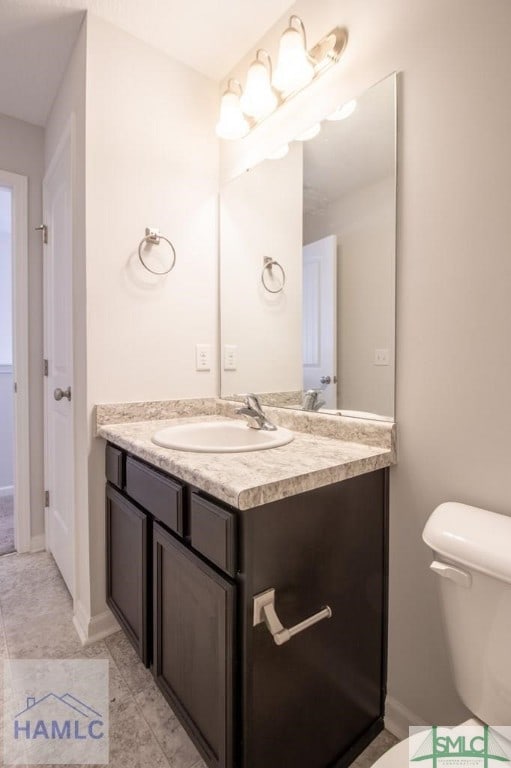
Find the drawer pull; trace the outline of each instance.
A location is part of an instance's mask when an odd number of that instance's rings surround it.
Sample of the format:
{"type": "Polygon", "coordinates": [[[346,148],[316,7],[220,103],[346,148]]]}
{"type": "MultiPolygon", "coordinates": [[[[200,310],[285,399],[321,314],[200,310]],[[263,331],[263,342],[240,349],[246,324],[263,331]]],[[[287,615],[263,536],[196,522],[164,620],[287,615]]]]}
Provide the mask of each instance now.
{"type": "Polygon", "coordinates": [[[324,619],[331,618],[332,614],[332,610],[329,606],[325,606],[317,613],[290,628],[284,628],[275,610],[275,590],[272,588],[254,596],[254,606],[253,627],[261,623],[265,623],[273,638],[275,643],[280,646],[289,640],[295,635],[305,630],[324,619]]]}

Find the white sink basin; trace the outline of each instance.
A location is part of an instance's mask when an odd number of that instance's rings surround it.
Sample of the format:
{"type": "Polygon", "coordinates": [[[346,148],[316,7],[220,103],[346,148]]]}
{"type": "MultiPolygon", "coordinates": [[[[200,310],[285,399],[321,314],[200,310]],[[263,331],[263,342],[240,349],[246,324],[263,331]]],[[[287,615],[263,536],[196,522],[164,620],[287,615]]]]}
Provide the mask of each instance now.
{"type": "Polygon", "coordinates": [[[289,443],[294,439],[293,432],[283,428],[278,428],[274,431],[258,430],[248,427],[244,421],[229,420],[230,421],[202,422],[170,426],[155,433],[151,438],[153,443],[162,447],[185,451],[219,453],[240,452],[262,450],[278,447],[289,443]]]}

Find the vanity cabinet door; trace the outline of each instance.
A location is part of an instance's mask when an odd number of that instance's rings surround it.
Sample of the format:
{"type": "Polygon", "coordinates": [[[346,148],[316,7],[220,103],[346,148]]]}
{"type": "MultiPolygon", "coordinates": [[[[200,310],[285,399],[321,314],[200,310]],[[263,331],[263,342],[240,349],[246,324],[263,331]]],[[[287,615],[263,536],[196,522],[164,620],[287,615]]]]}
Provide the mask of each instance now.
{"type": "Polygon", "coordinates": [[[211,768],[230,768],[233,764],[233,723],[234,609],[235,586],[207,565],[159,525],[155,523],[153,545],[154,596],[154,652],[153,671],[157,683],[211,768]]]}
{"type": "Polygon", "coordinates": [[[111,486],[107,484],[106,498],[107,603],[129,638],[146,667],[149,662],[148,621],[148,582],[147,578],[148,560],[148,516],[111,486]]]}

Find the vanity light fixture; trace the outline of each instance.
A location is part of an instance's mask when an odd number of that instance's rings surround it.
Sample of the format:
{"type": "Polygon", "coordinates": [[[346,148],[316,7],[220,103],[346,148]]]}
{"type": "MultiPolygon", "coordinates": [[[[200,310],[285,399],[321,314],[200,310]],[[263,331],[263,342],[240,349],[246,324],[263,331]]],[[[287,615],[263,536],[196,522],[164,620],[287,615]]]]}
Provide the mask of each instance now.
{"type": "Polygon", "coordinates": [[[304,131],[296,137],[296,140],[301,141],[307,141],[312,139],[320,133],[321,129],[321,123],[316,123],[308,129],[304,131]]]}
{"type": "Polygon", "coordinates": [[[241,107],[242,87],[238,80],[230,79],[228,82],[228,86],[221,99],[220,114],[219,120],[216,126],[216,134],[221,138],[229,140],[242,139],[249,131],[250,127],[241,107]]]}
{"type": "Polygon", "coordinates": [[[340,121],[345,119],[352,115],[356,109],[357,105],[357,101],[353,99],[340,106],[332,113],[326,118],[329,121],[340,121]]]}
{"type": "Polygon", "coordinates": [[[245,92],[237,80],[230,79],[226,90],[221,99],[220,117],[216,127],[216,133],[220,138],[233,140],[242,138],[260,122],[266,118],[280,106],[322,74],[339,60],[347,44],[347,30],[337,26],[308,51],[307,47],[305,26],[299,16],[292,15],[289,20],[289,24],[281,36],[277,66],[273,75],[270,55],[263,49],[259,49],[248,71],[245,92]]]}
{"type": "Polygon", "coordinates": [[[272,66],[271,59],[267,51],[263,49],[259,49],[256,54],[256,58],[252,63],[249,68],[244,92],[240,100],[240,104],[243,112],[247,115],[257,120],[262,119],[275,110],[278,104],[278,98],[272,86],[272,66]]]}

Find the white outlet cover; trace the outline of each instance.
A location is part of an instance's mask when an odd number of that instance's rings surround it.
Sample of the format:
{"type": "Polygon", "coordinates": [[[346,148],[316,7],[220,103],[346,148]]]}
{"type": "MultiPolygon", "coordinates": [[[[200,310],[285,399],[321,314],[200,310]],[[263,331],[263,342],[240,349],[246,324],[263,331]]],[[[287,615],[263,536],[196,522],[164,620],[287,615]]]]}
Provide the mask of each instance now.
{"type": "Polygon", "coordinates": [[[233,371],[237,370],[237,345],[224,345],[224,371],[233,371]]]}
{"type": "Polygon", "coordinates": [[[196,344],[196,371],[211,371],[211,344],[196,344]]]}

